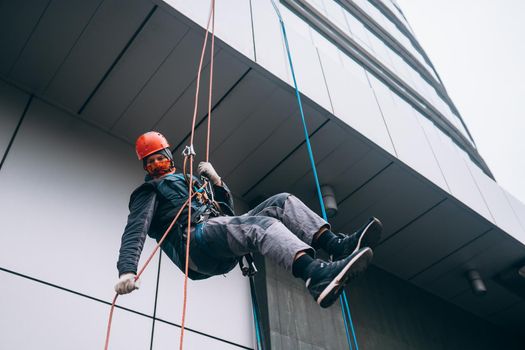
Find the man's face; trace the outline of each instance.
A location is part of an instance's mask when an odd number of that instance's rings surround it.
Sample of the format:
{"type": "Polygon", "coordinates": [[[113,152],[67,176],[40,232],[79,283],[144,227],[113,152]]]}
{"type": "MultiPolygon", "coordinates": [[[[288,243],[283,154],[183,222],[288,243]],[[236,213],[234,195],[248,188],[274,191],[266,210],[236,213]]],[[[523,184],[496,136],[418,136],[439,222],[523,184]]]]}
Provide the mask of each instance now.
{"type": "Polygon", "coordinates": [[[146,167],[149,167],[147,166],[152,165],[157,162],[157,163],[160,162],[167,160],[169,161],[164,155],[160,154],[153,154],[148,157],[146,161],[146,167]]]}
{"type": "Polygon", "coordinates": [[[154,154],[149,156],[146,160],[145,170],[154,178],[159,177],[173,171],[172,163],[170,159],[161,154],[154,154]]]}

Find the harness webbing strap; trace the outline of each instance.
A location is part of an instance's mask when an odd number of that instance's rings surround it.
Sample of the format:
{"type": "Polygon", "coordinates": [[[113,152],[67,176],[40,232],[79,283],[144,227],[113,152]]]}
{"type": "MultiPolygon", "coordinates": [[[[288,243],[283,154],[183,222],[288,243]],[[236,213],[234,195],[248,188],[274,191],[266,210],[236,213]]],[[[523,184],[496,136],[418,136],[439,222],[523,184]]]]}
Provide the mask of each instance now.
{"type": "MultiPolygon", "coordinates": [[[[308,153],[317,193],[323,218],[328,222],[328,220],[322,196],[319,180],[307,126],[304,113],[302,102],[296,78],[290,49],[284,21],[279,9],[274,0],[270,0],[278,17],[285,46],[289,65],[294,85],[296,98],[299,108],[308,153]]],[[[352,343],[350,340],[348,325],[350,325],[352,335],[356,350],[358,350],[358,345],[348,303],[346,296],[346,292],[343,290],[340,300],[342,308],[343,317],[349,348],[352,350],[352,343]]]]}

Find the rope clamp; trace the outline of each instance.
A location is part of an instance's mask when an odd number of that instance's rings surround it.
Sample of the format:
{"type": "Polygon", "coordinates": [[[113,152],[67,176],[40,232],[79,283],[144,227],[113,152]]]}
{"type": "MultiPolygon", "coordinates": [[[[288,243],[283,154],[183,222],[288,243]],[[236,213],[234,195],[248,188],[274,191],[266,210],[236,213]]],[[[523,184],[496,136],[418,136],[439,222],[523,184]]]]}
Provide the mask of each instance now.
{"type": "Polygon", "coordinates": [[[242,272],[243,276],[253,277],[258,271],[254,262],[253,257],[250,253],[249,253],[239,258],[239,265],[242,272]]]}
{"type": "Polygon", "coordinates": [[[182,154],[184,157],[188,157],[190,156],[195,157],[196,155],[193,144],[189,145],[191,146],[186,146],[183,151],[182,154]]]}

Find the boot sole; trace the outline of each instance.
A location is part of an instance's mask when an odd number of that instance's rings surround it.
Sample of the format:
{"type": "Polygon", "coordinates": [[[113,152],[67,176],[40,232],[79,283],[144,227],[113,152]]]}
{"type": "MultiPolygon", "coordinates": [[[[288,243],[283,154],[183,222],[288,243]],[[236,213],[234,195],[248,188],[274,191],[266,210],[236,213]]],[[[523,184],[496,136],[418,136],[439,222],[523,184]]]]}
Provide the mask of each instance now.
{"type": "Polygon", "coordinates": [[[338,296],[342,293],[344,285],[357,277],[366,270],[373,256],[373,253],[371,249],[367,247],[358,252],[347,264],[341,271],[330,283],[317,298],[317,302],[321,307],[326,308],[332,305],[336,300],[338,296]]]}
{"type": "Polygon", "coordinates": [[[363,246],[373,248],[378,244],[380,240],[383,227],[381,223],[378,219],[374,217],[370,221],[363,230],[362,234],[359,238],[358,243],[352,254],[358,251],[363,246]]]}

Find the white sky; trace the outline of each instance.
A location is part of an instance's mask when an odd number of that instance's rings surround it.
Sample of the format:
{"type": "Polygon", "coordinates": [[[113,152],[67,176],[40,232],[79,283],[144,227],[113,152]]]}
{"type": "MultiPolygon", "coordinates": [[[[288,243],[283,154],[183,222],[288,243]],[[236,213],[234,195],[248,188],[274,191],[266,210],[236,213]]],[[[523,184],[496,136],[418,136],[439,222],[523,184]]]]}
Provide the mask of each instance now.
{"type": "Polygon", "coordinates": [[[450,96],[459,110],[477,145],[478,150],[490,168],[499,184],[525,203],[525,0],[502,0],[498,1],[478,0],[397,0],[421,45],[428,55],[441,78],[450,96]]]}

